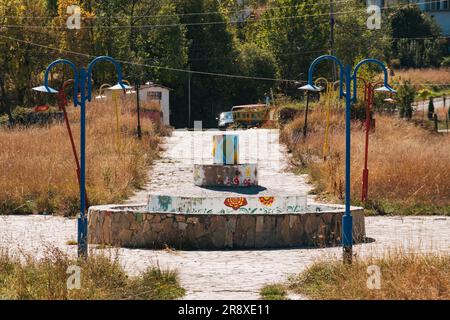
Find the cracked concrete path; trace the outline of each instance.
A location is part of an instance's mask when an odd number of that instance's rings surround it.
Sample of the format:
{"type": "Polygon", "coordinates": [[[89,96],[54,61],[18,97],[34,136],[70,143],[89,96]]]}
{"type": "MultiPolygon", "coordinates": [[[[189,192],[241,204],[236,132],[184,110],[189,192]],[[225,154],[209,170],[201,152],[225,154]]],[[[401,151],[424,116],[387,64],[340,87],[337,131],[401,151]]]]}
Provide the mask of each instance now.
{"type": "MultiPolygon", "coordinates": [[[[319,249],[259,250],[225,251],[174,251],[131,249],[120,248],[94,251],[117,255],[119,260],[130,275],[136,275],[152,265],[158,264],[164,268],[178,269],[181,283],[188,290],[185,299],[259,299],[259,289],[267,284],[285,281],[289,275],[297,274],[319,259],[341,256],[341,247],[319,249]]],[[[368,237],[375,238],[375,243],[355,245],[355,253],[359,256],[379,255],[389,250],[399,250],[421,252],[436,252],[450,254],[450,217],[366,217],[366,232],[368,237]]],[[[211,153],[213,132],[197,132],[175,131],[172,136],[167,138],[165,144],[166,150],[148,173],[152,178],[144,190],[137,193],[129,202],[136,203],[145,202],[147,192],[172,193],[183,192],[196,194],[202,192],[213,194],[218,191],[210,190],[205,191],[193,185],[192,169],[193,163],[209,163],[212,159],[211,153]]],[[[7,248],[12,251],[19,250],[41,256],[47,246],[54,246],[76,256],[76,247],[67,245],[67,241],[76,239],[76,220],[49,216],[0,216],[0,248],[7,248]]],[[[283,192],[307,194],[311,187],[306,182],[306,176],[297,176],[285,170],[289,160],[288,155],[282,146],[278,145],[278,130],[249,130],[235,132],[240,135],[241,162],[259,162],[259,182],[271,192],[283,192]]],[[[308,196],[309,200],[313,200],[313,196],[308,196]]]]}

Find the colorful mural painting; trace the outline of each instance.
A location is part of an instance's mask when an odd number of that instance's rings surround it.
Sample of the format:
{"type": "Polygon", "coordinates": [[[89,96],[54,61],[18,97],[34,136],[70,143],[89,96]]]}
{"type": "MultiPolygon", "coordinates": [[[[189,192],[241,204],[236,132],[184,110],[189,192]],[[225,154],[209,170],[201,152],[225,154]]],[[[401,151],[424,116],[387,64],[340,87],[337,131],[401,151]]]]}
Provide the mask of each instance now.
{"type": "Polygon", "coordinates": [[[206,197],[191,197],[151,195],[148,200],[147,209],[150,212],[181,213],[202,214],[272,214],[295,213],[305,213],[307,206],[307,195],[297,196],[262,196],[251,195],[243,197],[235,196],[237,197],[206,197]]]}
{"type": "Polygon", "coordinates": [[[259,200],[263,205],[268,206],[272,206],[274,202],[275,198],[273,197],[260,197],[259,200]]]}
{"type": "Polygon", "coordinates": [[[213,154],[214,164],[227,165],[234,165],[238,164],[239,154],[239,135],[214,135],[213,138],[213,154]]]}
{"type": "Polygon", "coordinates": [[[213,136],[213,154],[214,164],[194,164],[194,185],[202,187],[252,187],[258,185],[257,172],[258,174],[257,164],[238,164],[239,154],[239,139],[238,135],[231,135],[217,135],[213,136]]]}
{"type": "Polygon", "coordinates": [[[232,187],[249,187],[258,185],[257,172],[257,164],[225,165],[195,165],[194,167],[194,183],[196,186],[209,187],[221,186],[232,187]]]}
{"type": "Polygon", "coordinates": [[[242,207],[247,205],[248,203],[246,199],[246,198],[241,197],[237,197],[235,198],[226,198],[224,202],[225,205],[234,209],[235,210],[237,210],[242,207]]]}

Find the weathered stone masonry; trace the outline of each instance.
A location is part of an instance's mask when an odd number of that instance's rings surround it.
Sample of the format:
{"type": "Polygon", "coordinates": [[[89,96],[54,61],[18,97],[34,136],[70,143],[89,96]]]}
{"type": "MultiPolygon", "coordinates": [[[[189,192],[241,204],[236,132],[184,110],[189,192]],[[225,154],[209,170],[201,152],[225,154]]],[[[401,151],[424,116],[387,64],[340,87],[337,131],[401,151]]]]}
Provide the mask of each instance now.
{"type": "MultiPolygon", "coordinates": [[[[168,246],[177,249],[248,249],[311,246],[318,247],[339,245],[341,232],[342,210],[338,211],[298,214],[256,214],[252,215],[234,214],[214,215],[194,214],[150,213],[123,206],[110,207],[109,206],[91,207],[89,214],[89,243],[94,244],[104,244],[127,247],[160,249],[168,246]]],[[[354,242],[360,242],[364,240],[365,234],[363,209],[355,208],[352,212],[354,227],[354,242]]]]}

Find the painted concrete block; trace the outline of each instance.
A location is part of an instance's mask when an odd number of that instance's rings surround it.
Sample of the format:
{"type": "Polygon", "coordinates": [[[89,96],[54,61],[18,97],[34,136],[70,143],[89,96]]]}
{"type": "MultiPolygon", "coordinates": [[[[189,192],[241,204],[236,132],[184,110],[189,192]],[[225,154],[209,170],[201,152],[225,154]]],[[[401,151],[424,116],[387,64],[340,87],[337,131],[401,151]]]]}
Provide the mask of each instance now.
{"type": "Polygon", "coordinates": [[[196,186],[207,187],[249,187],[258,185],[257,170],[257,164],[222,165],[210,165],[194,164],[194,183],[196,186]]]}
{"type": "Polygon", "coordinates": [[[213,138],[213,154],[214,164],[226,164],[230,165],[238,164],[239,158],[239,135],[214,135],[213,138]]]}
{"type": "Polygon", "coordinates": [[[306,213],[308,208],[306,195],[298,196],[266,196],[242,195],[226,197],[189,197],[171,196],[152,194],[149,198],[147,209],[149,212],[174,213],[203,214],[263,214],[306,213]]]}

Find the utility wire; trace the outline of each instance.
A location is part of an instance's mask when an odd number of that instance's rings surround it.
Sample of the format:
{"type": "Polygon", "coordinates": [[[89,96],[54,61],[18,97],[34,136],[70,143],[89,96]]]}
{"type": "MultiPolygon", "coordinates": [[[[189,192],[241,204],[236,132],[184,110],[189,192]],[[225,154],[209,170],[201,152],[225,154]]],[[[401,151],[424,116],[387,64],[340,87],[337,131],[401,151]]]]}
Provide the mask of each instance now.
{"type": "MultiPolygon", "coordinates": [[[[141,63],[137,63],[120,59],[114,59],[118,62],[129,65],[137,66],[146,67],[154,69],[161,69],[171,71],[186,73],[203,75],[242,79],[267,81],[282,82],[302,83],[306,83],[307,81],[292,80],[286,79],[275,78],[261,77],[256,77],[240,75],[219,73],[198,71],[175,68],[160,66],[150,65],[141,63]]],[[[50,50],[59,52],[63,52],[71,54],[90,58],[94,58],[97,56],[86,54],[64,49],[56,48],[50,46],[34,43],[30,41],[23,40],[1,35],[0,36],[2,38],[7,39],[34,46],[44,48],[50,50]]]]}
{"type": "MultiPolygon", "coordinates": [[[[137,63],[119,59],[115,60],[124,64],[145,67],[155,69],[160,69],[191,74],[195,74],[213,76],[254,80],[268,81],[294,83],[296,84],[307,83],[307,81],[295,80],[283,79],[260,77],[255,77],[239,75],[218,73],[197,71],[159,66],[150,65],[141,63],[137,63]]],[[[68,53],[73,55],[82,56],[88,58],[94,58],[97,56],[86,54],[64,49],[60,49],[23,40],[0,35],[1,38],[7,39],[43,48],[54,51],[68,53]]],[[[450,86],[450,83],[410,83],[413,85],[424,85],[431,86],[429,85],[440,86],[450,86]]]]}
{"type": "MultiPolygon", "coordinates": [[[[301,50],[297,51],[293,51],[284,53],[280,53],[276,55],[279,56],[304,56],[309,55],[313,53],[327,52],[327,49],[307,50],[309,51],[301,50]]],[[[231,57],[214,57],[212,58],[196,58],[188,59],[191,61],[220,61],[227,60],[231,57]]],[[[214,48],[210,46],[199,46],[201,47],[196,48],[195,52],[199,52],[206,51],[212,48],[214,48]]],[[[49,34],[35,30],[29,30],[29,32],[36,33],[36,34],[48,36],[49,34]]],[[[273,52],[269,50],[260,48],[265,52],[269,53],[273,52]]]]}

